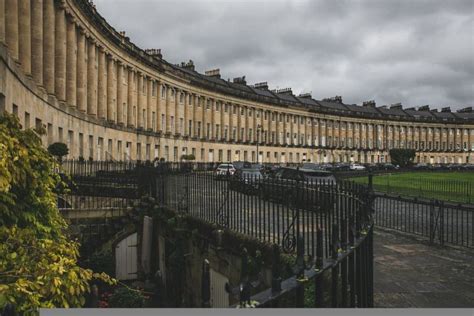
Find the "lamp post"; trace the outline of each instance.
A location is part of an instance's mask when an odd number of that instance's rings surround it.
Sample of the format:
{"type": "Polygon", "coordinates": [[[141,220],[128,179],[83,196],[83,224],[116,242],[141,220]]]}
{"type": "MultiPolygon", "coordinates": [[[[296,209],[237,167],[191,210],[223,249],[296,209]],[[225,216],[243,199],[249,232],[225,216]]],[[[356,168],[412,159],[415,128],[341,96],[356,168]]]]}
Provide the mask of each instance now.
{"type": "Polygon", "coordinates": [[[257,126],[257,134],[256,151],[256,161],[258,165],[259,162],[259,144],[260,136],[260,132],[262,128],[262,127],[259,123],[257,126]]]}

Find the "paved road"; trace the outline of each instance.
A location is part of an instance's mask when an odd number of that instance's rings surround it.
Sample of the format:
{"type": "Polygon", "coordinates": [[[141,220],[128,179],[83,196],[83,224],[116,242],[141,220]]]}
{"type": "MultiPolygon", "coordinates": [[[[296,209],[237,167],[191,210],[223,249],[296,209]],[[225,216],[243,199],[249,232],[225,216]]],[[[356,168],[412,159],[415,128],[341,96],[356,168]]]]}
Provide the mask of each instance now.
{"type": "Polygon", "coordinates": [[[390,230],[376,229],[374,239],[375,270],[374,275],[374,303],[376,307],[411,308],[411,307],[432,308],[444,307],[448,308],[465,307],[474,308],[474,251],[465,249],[460,250],[441,246],[432,246],[401,233],[390,230]]]}

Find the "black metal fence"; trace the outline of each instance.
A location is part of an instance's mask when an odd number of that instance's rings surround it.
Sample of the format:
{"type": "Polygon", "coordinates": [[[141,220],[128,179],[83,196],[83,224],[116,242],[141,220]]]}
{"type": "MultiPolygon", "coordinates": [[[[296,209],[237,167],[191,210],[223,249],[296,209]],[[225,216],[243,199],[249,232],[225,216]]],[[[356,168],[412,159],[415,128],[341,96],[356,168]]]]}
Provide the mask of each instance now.
{"type": "Polygon", "coordinates": [[[275,306],[290,293],[297,291],[292,302],[287,302],[285,306],[303,306],[304,288],[302,280],[310,280],[315,283],[317,290],[314,306],[324,306],[322,297],[330,295],[332,307],[352,306],[367,307],[373,306],[372,223],[371,194],[367,187],[350,182],[302,181],[250,177],[238,178],[231,177],[217,178],[213,173],[183,172],[159,172],[152,179],[151,193],[162,205],[215,224],[223,229],[229,229],[277,246],[285,253],[295,254],[298,263],[295,275],[281,283],[281,290],[274,292],[278,286],[253,296],[245,289],[249,282],[241,285],[241,303],[258,300],[261,306],[275,306]],[[327,288],[323,288],[321,278],[328,270],[331,275],[331,285],[327,288]]]}
{"type": "Polygon", "coordinates": [[[442,244],[447,243],[460,246],[469,247],[474,247],[474,206],[447,203],[439,200],[427,200],[389,195],[385,194],[376,194],[374,202],[374,211],[375,209],[374,221],[377,226],[384,227],[429,238],[430,242],[442,244]]]}

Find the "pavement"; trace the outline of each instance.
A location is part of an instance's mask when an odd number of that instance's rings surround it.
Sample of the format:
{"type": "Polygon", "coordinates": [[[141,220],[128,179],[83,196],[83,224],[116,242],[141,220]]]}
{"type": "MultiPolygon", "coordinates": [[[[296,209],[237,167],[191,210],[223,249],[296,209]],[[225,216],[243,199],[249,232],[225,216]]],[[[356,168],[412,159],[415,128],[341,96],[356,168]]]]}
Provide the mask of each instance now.
{"type": "Polygon", "coordinates": [[[374,239],[374,306],[381,308],[474,308],[474,249],[460,248],[454,248],[445,246],[431,245],[426,241],[395,231],[376,227],[374,239]]]}

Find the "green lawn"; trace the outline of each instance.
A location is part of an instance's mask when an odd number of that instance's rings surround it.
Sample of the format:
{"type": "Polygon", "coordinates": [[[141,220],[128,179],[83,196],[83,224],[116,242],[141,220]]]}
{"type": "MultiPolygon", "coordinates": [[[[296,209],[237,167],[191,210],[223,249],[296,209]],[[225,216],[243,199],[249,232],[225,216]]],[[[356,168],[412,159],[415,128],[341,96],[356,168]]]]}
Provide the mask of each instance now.
{"type": "MultiPolygon", "coordinates": [[[[474,203],[474,172],[460,172],[412,172],[387,174],[374,176],[373,181],[375,191],[412,196],[466,203],[474,203]]],[[[368,177],[357,177],[350,179],[360,183],[368,183],[368,177]]]]}

